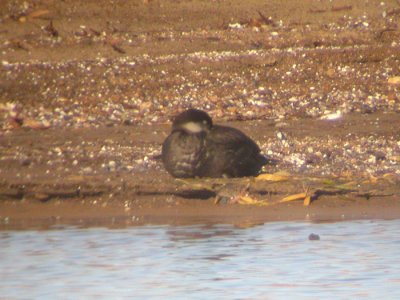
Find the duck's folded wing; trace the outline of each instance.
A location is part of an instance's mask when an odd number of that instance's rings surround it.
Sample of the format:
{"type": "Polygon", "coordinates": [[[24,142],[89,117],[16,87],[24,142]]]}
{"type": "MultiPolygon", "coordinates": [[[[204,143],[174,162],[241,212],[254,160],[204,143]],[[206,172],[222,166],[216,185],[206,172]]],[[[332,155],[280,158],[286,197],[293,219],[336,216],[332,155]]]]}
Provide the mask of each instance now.
{"type": "Polygon", "coordinates": [[[260,151],[260,149],[256,143],[249,137],[239,130],[231,127],[221,126],[214,126],[210,134],[210,138],[213,142],[221,145],[228,149],[234,149],[241,150],[243,147],[243,150],[250,151],[258,154],[260,151]]]}

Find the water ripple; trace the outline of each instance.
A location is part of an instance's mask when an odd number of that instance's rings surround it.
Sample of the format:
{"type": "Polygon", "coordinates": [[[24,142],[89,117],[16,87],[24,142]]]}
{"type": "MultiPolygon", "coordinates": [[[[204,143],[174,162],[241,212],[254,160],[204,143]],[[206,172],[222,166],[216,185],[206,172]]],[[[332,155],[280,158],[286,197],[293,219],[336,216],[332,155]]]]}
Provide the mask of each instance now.
{"type": "Polygon", "coordinates": [[[384,295],[388,299],[399,299],[400,272],[398,267],[400,236],[400,221],[359,221],[315,224],[306,222],[272,223],[245,229],[241,229],[226,225],[214,225],[174,227],[170,226],[152,226],[117,229],[94,228],[90,229],[67,228],[63,230],[43,231],[0,231],[0,296],[5,299],[62,299],[96,299],[101,298],[124,299],[284,299],[292,298],[303,299],[336,298],[337,299],[364,298],[376,299],[384,295]],[[319,234],[320,240],[311,242],[308,238],[310,233],[319,234]]]}

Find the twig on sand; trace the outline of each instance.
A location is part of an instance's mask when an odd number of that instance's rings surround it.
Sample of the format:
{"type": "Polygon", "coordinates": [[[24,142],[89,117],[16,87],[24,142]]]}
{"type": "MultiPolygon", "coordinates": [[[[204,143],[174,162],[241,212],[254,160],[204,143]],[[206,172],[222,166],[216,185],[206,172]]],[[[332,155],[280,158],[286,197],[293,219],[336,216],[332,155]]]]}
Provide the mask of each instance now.
{"type": "Polygon", "coordinates": [[[114,50],[119,53],[124,54],[126,53],[126,51],[120,47],[114,44],[111,44],[111,46],[113,49],[114,50]]]}
{"type": "Polygon", "coordinates": [[[331,11],[335,11],[338,12],[336,11],[352,10],[353,6],[352,8],[352,5],[343,5],[341,6],[333,6],[331,9],[331,11]]]}
{"type": "Polygon", "coordinates": [[[45,28],[44,26],[45,31],[49,33],[50,35],[54,37],[58,37],[59,35],[59,34],[58,30],[54,27],[53,22],[51,19],[50,22],[45,28]]]}

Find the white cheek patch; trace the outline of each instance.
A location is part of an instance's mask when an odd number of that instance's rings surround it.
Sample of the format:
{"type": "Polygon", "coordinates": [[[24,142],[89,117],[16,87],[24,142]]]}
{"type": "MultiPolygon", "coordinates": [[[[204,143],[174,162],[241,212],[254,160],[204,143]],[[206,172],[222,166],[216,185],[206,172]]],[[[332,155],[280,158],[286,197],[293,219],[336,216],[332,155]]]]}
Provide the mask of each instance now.
{"type": "Polygon", "coordinates": [[[191,122],[186,122],[182,127],[189,132],[194,133],[198,133],[205,130],[203,128],[199,123],[191,122]]]}

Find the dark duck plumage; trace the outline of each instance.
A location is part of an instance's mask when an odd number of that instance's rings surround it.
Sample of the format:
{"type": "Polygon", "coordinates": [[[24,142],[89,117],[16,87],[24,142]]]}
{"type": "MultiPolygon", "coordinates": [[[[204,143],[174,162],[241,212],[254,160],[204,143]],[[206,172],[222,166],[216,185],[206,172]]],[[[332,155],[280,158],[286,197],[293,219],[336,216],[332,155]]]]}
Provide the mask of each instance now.
{"type": "Polygon", "coordinates": [[[260,150],[256,143],[239,130],[231,127],[213,125],[212,120],[206,112],[195,109],[189,109],[178,115],[173,122],[171,133],[164,142],[162,148],[162,159],[166,169],[172,176],[180,178],[201,177],[240,177],[257,175],[261,168],[266,162],[266,158],[260,154],[260,150]]]}

